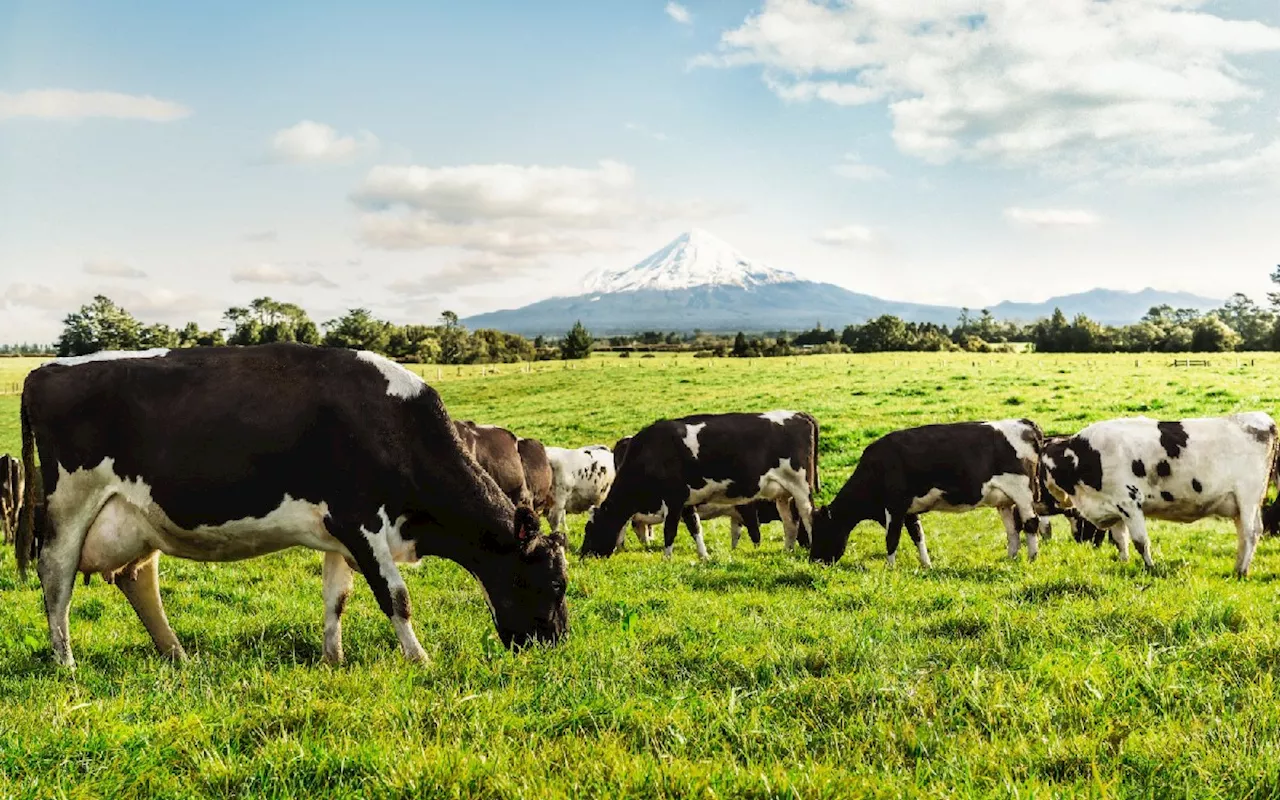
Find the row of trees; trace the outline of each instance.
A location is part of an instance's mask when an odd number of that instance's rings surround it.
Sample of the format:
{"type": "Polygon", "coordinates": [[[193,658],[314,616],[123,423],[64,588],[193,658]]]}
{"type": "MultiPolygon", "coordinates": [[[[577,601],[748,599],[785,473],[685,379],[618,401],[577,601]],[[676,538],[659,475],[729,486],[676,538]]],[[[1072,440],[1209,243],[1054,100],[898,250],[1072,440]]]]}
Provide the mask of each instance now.
{"type": "Polygon", "coordinates": [[[82,355],[103,350],[130,350],[157,347],[174,348],[225,345],[252,345],[276,342],[292,342],[375,351],[405,362],[445,364],[506,363],[544,359],[575,359],[589,356],[593,338],[579,322],[561,339],[549,344],[541,337],[532,341],[521,336],[490,329],[468,330],[453,312],[445,311],[438,325],[409,324],[399,325],[380,319],[364,308],[350,309],[344,316],[317,325],[302,307],[263,296],[242,307],[233,307],[224,312],[225,329],[202,330],[194,321],[179,329],[162,324],[145,325],[107,297],[100,295],[65,318],[62,333],[55,346],[59,356],[82,355]]]}

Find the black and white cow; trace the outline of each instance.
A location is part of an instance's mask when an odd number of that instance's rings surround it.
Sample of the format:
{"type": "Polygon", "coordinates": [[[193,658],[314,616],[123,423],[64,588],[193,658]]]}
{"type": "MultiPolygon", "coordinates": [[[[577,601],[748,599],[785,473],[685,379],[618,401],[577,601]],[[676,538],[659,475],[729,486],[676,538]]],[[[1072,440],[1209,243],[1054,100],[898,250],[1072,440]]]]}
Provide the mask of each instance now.
{"type": "MultiPolygon", "coordinates": [[[[665,555],[670,558],[679,522],[683,519],[694,540],[701,559],[707,556],[696,507],[703,504],[740,505],[757,500],[773,501],[784,520],[790,519],[793,498],[804,527],[811,526],[812,502],[810,479],[818,465],[818,424],[810,414],[780,410],[761,413],[705,414],[655,422],[631,437],[611,492],[587,523],[581,554],[610,556],[622,541],[625,526],[637,513],[663,516],[665,555]]],[[[789,550],[795,545],[793,534],[785,542],[789,550]]]]}
{"type": "Polygon", "coordinates": [[[843,557],[851,531],[860,521],[873,520],[885,526],[888,563],[893,565],[903,527],[916,545],[921,564],[928,569],[931,563],[918,515],[931,511],[962,512],[981,507],[998,508],[1007,532],[1009,558],[1016,558],[1020,547],[1020,532],[1025,532],[1029,560],[1038,555],[1040,523],[1035,510],[1039,480],[1038,472],[1043,435],[1030,419],[1009,420],[936,424],[894,431],[871,443],[864,451],[854,472],[831,504],[815,511],[811,560],[833,563],[843,557]]]}
{"type": "Polygon", "coordinates": [[[1274,420],[1263,412],[1248,412],[1223,417],[1160,421],[1143,416],[1096,422],[1071,437],[1050,443],[1043,451],[1047,485],[1060,504],[1075,510],[1088,522],[1111,533],[1123,560],[1127,560],[1130,537],[1148,568],[1154,564],[1145,519],[1190,522],[1209,517],[1233,518],[1237,529],[1236,575],[1246,577],[1263,524],[1263,510],[1269,486],[1276,480],[1277,430],[1274,420]]]}
{"type": "MultiPolygon", "coordinates": [[[[741,537],[741,532],[745,528],[751,541],[758,547],[761,542],[761,525],[776,521],[783,523],[785,541],[794,540],[806,549],[810,546],[809,531],[799,524],[800,516],[794,498],[790,502],[791,514],[785,519],[779,514],[776,501],[758,500],[743,504],[720,505],[705,503],[695,507],[699,521],[728,517],[730,524],[731,548],[736,549],[741,537]]],[[[664,510],[654,513],[637,513],[631,518],[630,525],[641,545],[648,546],[652,541],[652,526],[664,524],[666,516],[664,510]]],[[[632,437],[628,436],[618,441],[613,448],[615,470],[624,459],[632,437]]],[[[809,476],[811,498],[819,490],[817,462],[809,476]]]]}
{"type": "Polygon", "coordinates": [[[608,446],[596,444],[574,449],[547,447],[546,451],[552,472],[551,505],[547,517],[553,531],[564,531],[566,514],[577,514],[587,512],[600,505],[609,492],[615,477],[613,456],[608,446]]]}
{"type": "Polygon", "coordinates": [[[409,595],[396,563],[433,555],[453,560],[479,578],[501,639],[510,648],[535,640],[555,642],[566,632],[564,537],[541,537],[533,511],[513,505],[461,444],[438,394],[413,373],[374,353],[291,344],[110,353],[54,360],[33,371],[25,381],[21,405],[24,466],[31,476],[39,451],[42,499],[29,479],[15,546],[20,571],[37,557],[54,656],[59,664],[74,665],[68,630],[68,611],[76,574],[99,574],[122,590],[163,654],[180,659],[184,654],[161,605],[157,576],[158,553],[202,561],[233,561],[300,545],[324,552],[325,658],[341,661],[341,618],[356,569],[363,574],[410,660],[426,656],[411,627],[409,595]],[[44,524],[36,525],[35,508],[44,499],[44,524]]]}

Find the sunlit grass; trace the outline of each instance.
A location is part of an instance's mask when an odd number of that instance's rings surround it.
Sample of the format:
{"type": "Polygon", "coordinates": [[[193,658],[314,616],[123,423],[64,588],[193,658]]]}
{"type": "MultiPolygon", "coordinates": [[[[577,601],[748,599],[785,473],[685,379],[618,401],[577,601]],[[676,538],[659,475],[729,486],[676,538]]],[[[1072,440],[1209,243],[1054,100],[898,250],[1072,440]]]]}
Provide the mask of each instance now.
{"type": "MultiPolygon", "coordinates": [[[[496,656],[483,645],[492,628],[476,582],[450,562],[431,561],[405,571],[429,665],[407,665],[368,591],[358,584],[344,624],[348,664],[336,669],[321,665],[320,557],[301,551],[225,565],[162,560],[162,586],[171,621],[194,659],[176,669],[160,660],[123,596],[99,581],[75,589],[71,628],[80,669],[70,676],[51,666],[38,588],[18,585],[9,553],[0,568],[0,796],[625,796],[1106,795],[1270,796],[1280,792],[1280,545],[1263,541],[1248,582],[1231,579],[1236,535],[1229,521],[1151,526],[1159,569],[1154,575],[1058,534],[1034,565],[1004,560],[1004,536],[994,512],[923,518],[936,568],[923,573],[909,550],[887,571],[881,528],[862,525],[840,565],[823,569],[781,549],[778,525],[767,526],[764,546],[731,551],[723,521],[708,523],[712,561],[700,565],[683,530],[672,562],[636,546],[608,561],[571,562],[571,637],[559,648],[496,656]]],[[[429,376],[455,415],[501,424],[556,445],[609,444],[654,419],[696,411],[803,408],[822,423],[822,496],[833,496],[869,440],[896,428],[938,421],[1027,415],[1051,432],[1072,431],[1096,419],[1139,413],[1167,418],[1280,407],[1280,356],[1214,356],[1211,368],[1172,368],[1165,357],[889,354],[775,360],[623,359],[501,368],[498,375],[429,376]]],[[[0,446],[17,451],[17,398],[0,396],[0,446]]],[[[571,542],[580,542],[582,518],[574,518],[571,542]]]]}

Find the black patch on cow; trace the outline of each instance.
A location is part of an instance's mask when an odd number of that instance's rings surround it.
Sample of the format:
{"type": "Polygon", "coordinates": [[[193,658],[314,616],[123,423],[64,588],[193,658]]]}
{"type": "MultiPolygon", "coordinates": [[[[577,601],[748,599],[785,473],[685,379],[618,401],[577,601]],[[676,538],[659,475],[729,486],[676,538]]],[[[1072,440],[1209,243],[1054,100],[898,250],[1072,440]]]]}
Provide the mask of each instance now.
{"type": "Polygon", "coordinates": [[[1177,458],[1182,449],[1186,447],[1188,440],[1188,435],[1182,422],[1159,422],[1157,426],[1160,433],[1160,444],[1170,458],[1177,458]]]}
{"type": "Polygon", "coordinates": [[[1146,468],[1144,462],[1140,459],[1135,459],[1132,463],[1132,470],[1134,475],[1141,478],[1146,476],[1146,468]]]}
{"type": "Polygon", "coordinates": [[[1161,495],[1162,499],[1166,502],[1173,502],[1175,498],[1173,494],[1167,491],[1161,491],[1161,495]]]}
{"type": "Polygon", "coordinates": [[[1122,506],[1117,506],[1117,510],[1118,510],[1120,514],[1126,518],[1130,518],[1129,512],[1122,506]]]}
{"type": "Polygon", "coordinates": [[[1191,482],[1191,486],[1195,492],[1200,493],[1203,491],[1203,487],[1198,479],[1193,478],[1191,482]]]}
{"type": "Polygon", "coordinates": [[[407,620],[411,618],[410,600],[407,590],[400,588],[393,592],[393,608],[395,616],[407,620]]]}
{"type": "Polygon", "coordinates": [[[1276,425],[1274,423],[1266,429],[1250,428],[1247,429],[1254,439],[1260,443],[1267,444],[1275,438],[1277,433],[1276,425]]]}
{"type": "Polygon", "coordinates": [[[1127,485],[1126,488],[1129,498],[1133,501],[1137,501],[1139,495],[1139,491],[1137,486],[1133,485],[1127,485]]]}
{"type": "Polygon", "coordinates": [[[1160,478],[1167,478],[1171,476],[1171,466],[1167,460],[1162,460],[1157,464],[1156,473],[1160,478]]]}
{"type": "Polygon", "coordinates": [[[341,617],[345,611],[345,609],[349,599],[349,593],[344,592],[337,596],[334,610],[337,616],[341,617]]]}
{"type": "Polygon", "coordinates": [[[1054,482],[1065,492],[1072,493],[1076,486],[1083,484],[1100,491],[1102,487],[1102,471],[1101,454],[1083,437],[1075,436],[1054,443],[1046,448],[1046,454],[1052,454],[1054,465],[1049,471],[1054,482]]]}

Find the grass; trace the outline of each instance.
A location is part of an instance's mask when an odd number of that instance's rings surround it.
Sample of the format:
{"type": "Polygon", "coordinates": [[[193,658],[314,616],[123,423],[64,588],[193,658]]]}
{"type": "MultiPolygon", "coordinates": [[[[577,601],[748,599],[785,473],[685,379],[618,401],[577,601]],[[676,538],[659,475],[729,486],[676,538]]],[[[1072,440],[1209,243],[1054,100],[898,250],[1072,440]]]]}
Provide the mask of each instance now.
{"type": "MultiPolygon", "coordinates": [[[[559,647],[512,655],[497,648],[476,582],[451,563],[433,560],[405,570],[428,665],[405,664],[388,623],[360,583],[346,615],[346,666],[321,665],[320,557],[302,550],[230,565],[163,560],[162,586],[171,621],[194,659],[179,668],[161,662],[125,599],[100,581],[75,589],[71,630],[80,670],[69,676],[51,666],[38,588],[19,584],[7,552],[0,568],[0,797],[244,796],[424,797],[1133,796],[1259,797],[1280,795],[1280,545],[1262,542],[1249,581],[1232,580],[1235,534],[1230,521],[1151,526],[1159,570],[1151,574],[1057,534],[1034,564],[1006,561],[1000,521],[988,512],[923,518],[936,567],[923,573],[908,547],[893,571],[884,567],[882,530],[867,523],[854,532],[849,555],[832,569],[781,551],[778,525],[767,526],[764,546],[731,551],[724,521],[708,523],[712,561],[700,565],[683,531],[672,562],[635,545],[609,561],[571,562],[571,637],[559,647]]],[[[833,497],[868,442],[891,429],[937,421],[1028,415],[1050,432],[1072,431],[1096,419],[1139,413],[1169,418],[1258,408],[1280,413],[1280,356],[1214,356],[1211,368],[1172,368],[1168,357],[884,354],[763,361],[610,358],[534,372],[425,369],[454,415],[506,425],[555,445],[609,443],[654,419],[701,410],[805,409],[822,423],[822,496],[833,497]]],[[[17,399],[0,395],[0,448],[18,448],[17,399]]],[[[27,368],[31,362],[0,363],[0,384],[27,368]]],[[[583,518],[571,518],[571,542],[579,543],[583,518]]]]}

